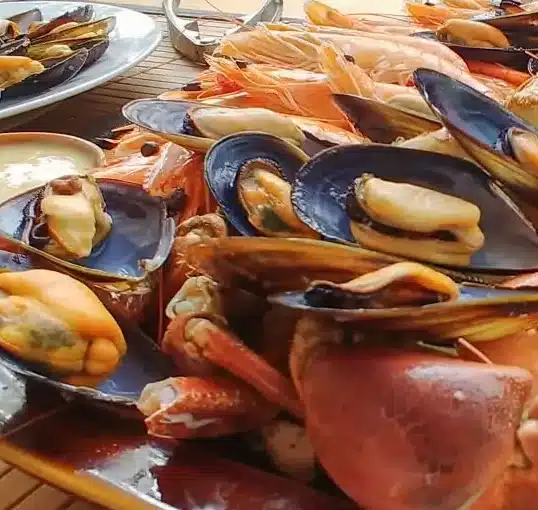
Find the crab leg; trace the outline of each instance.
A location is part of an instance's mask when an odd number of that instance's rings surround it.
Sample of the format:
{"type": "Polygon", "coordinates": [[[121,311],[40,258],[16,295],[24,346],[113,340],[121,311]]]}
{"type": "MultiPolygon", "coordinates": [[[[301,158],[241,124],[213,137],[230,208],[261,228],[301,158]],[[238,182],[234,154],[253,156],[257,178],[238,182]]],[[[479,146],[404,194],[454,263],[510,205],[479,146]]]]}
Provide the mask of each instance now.
{"type": "Polygon", "coordinates": [[[158,437],[180,439],[199,437],[212,437],[232,434],[257,428],[266,423],[279,412],[275,406],[270,405],[254,390],[238,381],[221,378],[206,379],[195,377],[175,377],[147,385],[141,395],[137,405],[138,409],[147,417],[145,421],[149,434],[158,437]]]}
{"type": "Polygon", "coordinates": [[[242,380],[247,382],[265,396],[269,401],[279,405],[296,417],[302,419],[303,415],[303,410],[292,383],[264,360],[247,347],[229,331],[213,322],[216,318],[208,319],[212,316],[205,313],[195,314],[181,314],[172,321],[163,341],[163,348],[167,351],[173,350],[178,340],[182,350],[187,350],[192,354],[196,351],[196,358],[201,358],[217,365],[242,380]],[[177,331],[183,329],[185,337],[172,339],[167,333],[172,330],[177,331]]]}

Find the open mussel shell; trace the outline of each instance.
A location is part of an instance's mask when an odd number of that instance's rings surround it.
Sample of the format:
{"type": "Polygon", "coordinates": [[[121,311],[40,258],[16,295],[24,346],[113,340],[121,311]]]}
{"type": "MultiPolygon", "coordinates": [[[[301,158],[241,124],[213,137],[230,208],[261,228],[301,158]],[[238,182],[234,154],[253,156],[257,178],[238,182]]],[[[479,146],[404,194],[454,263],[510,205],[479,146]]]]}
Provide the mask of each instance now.
{"type": "Polygon", "coordinates": [[[82,49],[57,63],[47,68],[41,73],[30,76],[22,81],[13,85],[2,91],[1,98],[4,99],[12,98],[45,92],[50,88],[65,82],[71,79],[81,71],[88,57],[88,50],[82,49]]]}
{"type": "Polygon", "coordinates": [[[191,108],[200,106],[198,103],[186,101],[170,101],[150,99],[142,99],[130,102],[123,107],[122,112],[125,118],[129,121],[172,142],[187,148],[198,151],[205,152],[215,143],[215,140],[190,134],[188,112],[191,108]]]}
{"type": "MultiPolygon", "coordinates": [[[[95,38],[97,39],[81,40],[77,40],[70,42],[69,46],[75,51],[82,49],[88,50],[88,55],[82,69],[84,69],[92,65],[103,56],[108,48],[110,43],[109,39],[95,38]]],[[[52,57],[39,60],[46,67],[50,67],[64,60],[67,57],[52,57]]]]}
{"type": "Polygon", "coordinates": [[[480,227],[486,239],[483,247],[472,256],[470,264],[465,270],[489,273],[501,271],[511,273],[536,270],[538,266],[538,234],[517,207],[501,189],[487,175],[471,162],[450,156],[431,152],[391,146],[372,145],[367,146],[342,146],[324,151],[305,164],[298,173],[292,187],[292,203],[300,220],[329,240],[346,243],[356,243],[350,228],[350,220],[346,205],[353,182],[364,174],[370,174],[384,180],[415,185],[427,188],[471,202],[480,209],[480,227]]]}
{"type": "Polygon", "coordinates": [[[100,20],[81,23],[77,26],[69,28],[57,33],[49,33],[37,39],[32,39],[34,43],[56,42],[59,43],[62,41],[75,39],[106,38],[114,29],[116,25],[116,17],[108,17],[100,20]]]}
{"type": "Polygon", "coordinates": [[[527,11],[510,14],[499,14],[495,12],[487,12],[478,14],[470,19],[474,21],[478,21],[486,23],[502,31],[529,31],[534,30],[538,21],[538,12],[536,11],[531,12],[527,11]]]}
{"type": "Polygon", "coordinates": [[[262,133],[246,133],[232,134],[222,139],[216,143],[206,155],[205,164],[205,178],[208,186],[226,217],[236,230],[243,235],[250,236],[261,235],[255,227],[249,222],[246,212],[240,202],[237,185],[241,173],[249,163],[256,161],[266,162],[272,167],[278,170],[279,176],[291,184],[300,167],[308,160],[308,156],[296,147],[274,136],[262,133]]]}
{"type": "Polygon", "coordinates": [[[22,37],[5,43],[0,46],[0,55],[5,56],[25,56],[27,52],[27,49],[30,44],[29,39],[22,37]]]}
{"type": "Polygon", "coordinates": [[[436,71],[421,68],[415,71],[414,80],[416,87],[452,135],[470,155],[496,179],[524,196],[536,198],[538,194],[538,173],[525,171],[518,162],[506,153],[504,141],[511,128],[517,128],[538,135],[538,131],[498,103],[464,84],[436,71]]]}
{"type": "Polygon", "coordinates": [[[343,322],[360,322],[362,326],[385,330],[420,331],[436,335],[436,339],[453,340],[460,337],[463,330],[474,327],[491,328],[492,334],[503,335],[503,322],[507,317],[518,318],[517,329],[525,330],[535,325],[538,311],[538,293],[530,291],[515,291],[508,289],[467,284],[459,285],[460,294],[458,299],[413,307],[407,306],[395,308],[370,308],[364,307],[350,308],[328,307],[323,301],[323,296],[313,294],[313,289],[280,293],[268,297],[269,302],[301,311],[330,317],[343,322]],[[525,318],[529,320],[525,327],[525,318]],[[502,328],[495,333],[496,328],[502,328]]]}
{"type": "Polygon", "coordinates": [[[442,128],[442,124],[430,114],[426,115],[390,105],[379,101],[349,94],[333,94],[334,99],[337,104],[344,112],[358,130],[374,142],[389,144],[400,138],[408,139],[413,138],[427,132],[435,131],[442,128]]]}
{"type": "Polygon", "coordinates": [[[83,397],[104,404],[113,404],[127,406],[135,406],[137,400],[145,386],[150,383],[162,380],[177,374],[177,370],[173,364],[171,358],[162,353],[156,343],[128,320],[115,315],[116,320],[123,331],[128,347],[127,351],[120,364],[114,372],[94,387],[76,386],[63,382],[59,375],[52,372],[42,365],[27,362],[6,352],[0,348],[0,364],[30,379],[55,388],[69,395],[83,397]]]}
{"type": "MultiPolygon", "coordinates": [[[[206,153],[219,139],[202,135],[189,114],[192,110],[213,109],[226,110],[232,112],[241,112],[242,109],[233,107],[223,107],[186,100],[141,99],[132,101],[124,106],[122,111],[124,116],[131,122],[172,142],[193,150],[206,153]]],[[[304,136],[304,140],[300,148],[307,154],[313,155],[328,147],[336,144],[336,140],[340,140],[344,134],[336,133],[332,137],[330,131],[323,136],[319,136],[319,124],[299,120],[295,121],[290,117],[286,116],[291,127],[304,136]]],[[[240,114],[245,118],[241,120],[241,129],[237,128],[235,132],[265,132],[269,134],[280,135],[263,123],[249,122],[246,110],[240,114]]],[[[279,115],[271,111],[270,115],[279,115]]],[[[237,124],[237,116],[233,122],[237,124]]]]}
{"type": "MultiPolygon", "coordinates": [[[[493,62],[520,69],[525,70],[528,63],[531,58],[528,53],[534,53],[538,52],[538,48],[533,44],[538,41],[534,41],[529,37],[522,38],[514,37],[508,37],[513,45],[513,47],[507,48],[489,48],[473,47],[461,45],[443,41],[439,41],[466,60],[472,60],[488,62],[493,62]]],[[[418,32],[412,35],[415,37],[438,41],[437,35],[429,30],[424,32],[418,32]]]]}
{"type": "MultiPolygon", "coordinates": [[[[32,41],[40,39],[59,27],[65,24],[74,22],[79,23],[84,23],[88,22],[93,18],[94,12],[94,8],[90,3],[65,13],[45,23],[40,25],[35,29],[30,31],[28,35],[32,41]]],[[[41,21],[40,19],[35,21],[41,21]]]]}
{"type": "Polygon", "coordinates": [[[100,180],[98,183],[106,205],[106,210],[112,219],[112,229],[103,242],[96,246],[88,257],[74,261],[63,260],[33,246],[27,241],[28,235],[34,225],[35,210],[45,186],[36,188],[0,204],[0,233],[28,252],[44,258],[73,272],[109,280],[126,280],[135,282],[140,281],[160,267],[166,260],[170,252],[174,237],[174,221],[167,216],[166,204],[159,198],[150,196],[138,186],[124,182],[100,180]]]}
{"type": "Polygon", "coordinates": [[[41,22],[43,18],[42,13],[39,8],[34,8],[27,11],[19,13],[7,19],[17,24],[20,28],[23,33],[27,32],[30,26],[31,25],[37,22],[41,22]]]}
{"type": "Polygon", "coordinates": [[[92,290],[111,313],[126,318],[133,324],[139,324],[144,320],[157,285],[157,278],[152,277],[136,282],[121,280],[109,281],[96,279],[79,271],[69,271],[63,266],[58,265],[48,259],[36,257],[29,253],[22,252],[15,243],[2,238],[1,242],[3,249],[0,249],[0,272],[9,271],[24,271],[32,269],[45,269],[64,273],[83,283],[92,290]]]}
{"type": "Polygon", "coordinates": [[[257,295],[302,289],[312,280],[325,280],[341,283],[348,281],[360,275],[374,271],[403,260],[397,257],[352,246],[308,239],[231,236],[217,239],[211,239],[189,246],[185,251],[186,261],[199,272],[209,276],[226,287],[245,289],[257,295]]]}

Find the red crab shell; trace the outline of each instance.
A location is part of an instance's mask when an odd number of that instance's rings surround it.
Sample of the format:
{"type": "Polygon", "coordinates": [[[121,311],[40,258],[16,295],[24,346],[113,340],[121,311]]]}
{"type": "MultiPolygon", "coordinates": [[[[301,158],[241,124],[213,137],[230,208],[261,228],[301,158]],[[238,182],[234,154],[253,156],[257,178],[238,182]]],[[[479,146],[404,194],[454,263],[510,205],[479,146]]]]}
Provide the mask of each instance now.
{"type": "Polygon", "coordinates": [[[415,510],[419,508],[435,508],[439,510],[453,510],[480,494],[495,478],[501,475],[513,456],[517,428],[520,423],[523,407],[531,391],[532,377],[527,371],[514,367],[469,362],[428,353],[388,348],[354,347],[334,347],[304,365],[300,379],[300,392],[304,401],[308,434],[322,464],[334,480],[351,498],[364,507],[379,510],[415,510]]]}

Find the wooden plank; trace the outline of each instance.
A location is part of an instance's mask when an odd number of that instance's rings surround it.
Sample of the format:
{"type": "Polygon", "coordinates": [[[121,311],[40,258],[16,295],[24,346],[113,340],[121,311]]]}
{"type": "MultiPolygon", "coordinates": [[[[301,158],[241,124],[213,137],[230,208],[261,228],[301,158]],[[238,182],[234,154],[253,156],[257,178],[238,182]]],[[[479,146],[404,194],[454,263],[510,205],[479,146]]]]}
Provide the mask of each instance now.
{"type": "Polygon", "coordinates": [[[73,499],[71,496],[49,485],[40,485],[37,489],[32,492],[16,505],[12,507],[12,510],[63,510],[66,504],[69,504],[73,499]]]}
{"type": "Polygon", "coordinates": [[[13,505],[21,500],[33,491],[41,482],[34,478],[16,469],[12,469],[3,476],[0,480],[0,510],[8,510],[13,505]]]}
{"type": "Polygon", "coordinates": [[[3,461],[0,460],[0,477],[7,473],[11,468],[8,464],[3,461]]]}

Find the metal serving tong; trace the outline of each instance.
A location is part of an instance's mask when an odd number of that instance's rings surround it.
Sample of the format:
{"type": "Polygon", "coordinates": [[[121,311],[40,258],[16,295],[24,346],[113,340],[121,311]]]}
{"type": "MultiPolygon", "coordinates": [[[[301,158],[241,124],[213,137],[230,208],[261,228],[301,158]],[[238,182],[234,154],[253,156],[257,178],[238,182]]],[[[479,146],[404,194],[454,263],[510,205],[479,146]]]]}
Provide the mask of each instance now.
{"type": "MultiPolygon", "coordinates": [[[[205,63],[204,55],[213,52],[218,45],[220,39],[213,37],[204,37],[200,32],[199,24],[197,20],[185,20],[176,15],[178,11],[181,0],[163,0],[163,9],[168,22],[170,36],[173,47],[182,55],[194,62],[199,63],[205,63]]],[[[226,32],[225,36],[237,32],[244,30],[246,26],[252,27],[261,22],[276,22],[280,21],[283,11],[283,0],[266,0],[259,10],[252,14],[239,18],[242,24],[235,27],[226,32]]]]}

